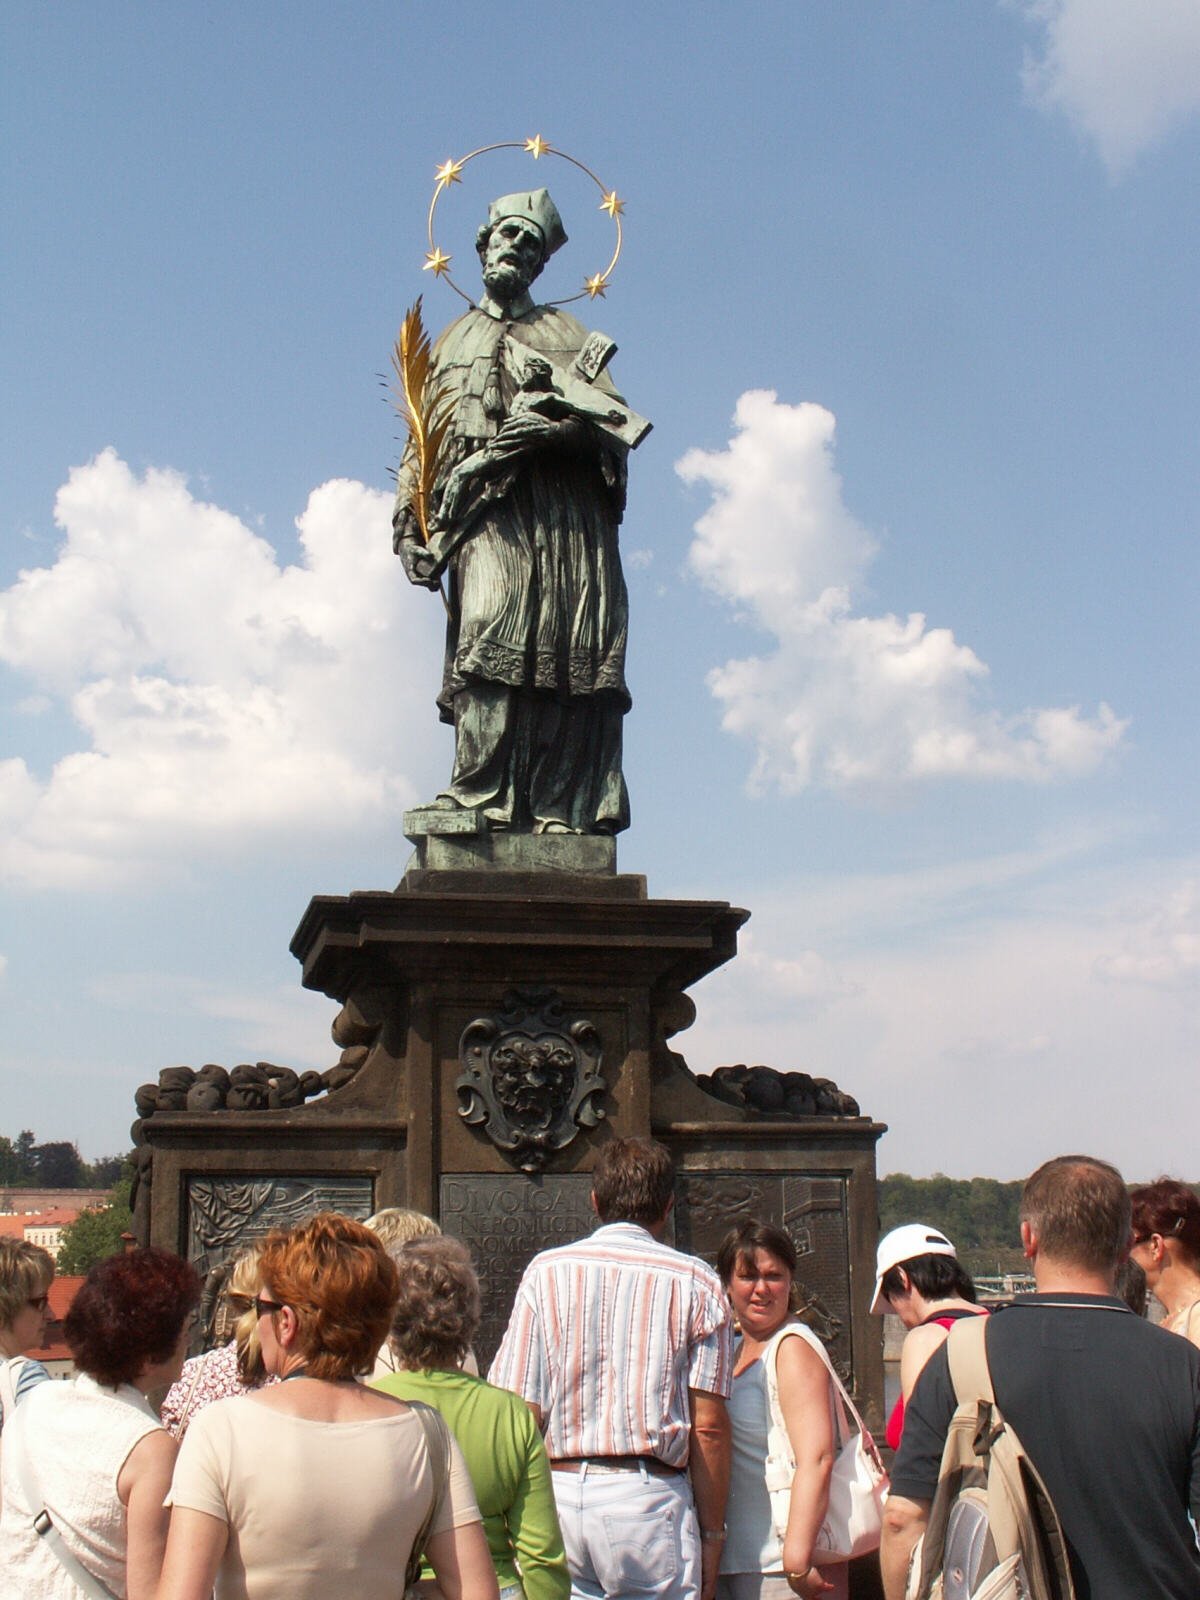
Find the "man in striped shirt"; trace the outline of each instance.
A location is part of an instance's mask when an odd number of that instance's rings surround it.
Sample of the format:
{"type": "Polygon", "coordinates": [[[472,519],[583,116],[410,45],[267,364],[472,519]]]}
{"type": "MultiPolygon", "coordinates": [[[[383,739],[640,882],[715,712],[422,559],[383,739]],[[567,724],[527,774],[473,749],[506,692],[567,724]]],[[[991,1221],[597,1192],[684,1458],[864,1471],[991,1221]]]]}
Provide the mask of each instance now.
{"type": "Polygon", "coordinates": [[[528,1265],[518,1290],[510,1323],[490,1372],[490,1381],[525,1397],[544,1431],[575,1600],[611,1600],[631,1594],[677,1600],[713,1600],[720,1557],[729,1472],[730,1436],[725,1402],[731,1385],[732,1337],[729,1308],[717,1275],[703,1262],[662,1242],[673,1201],[674,1174],[668,1151],[649,1139],[612,1139],[602,1146],[594,1169],[592,1201],[601,1225],[588,1239],[541,1253],[528,1265]]]}

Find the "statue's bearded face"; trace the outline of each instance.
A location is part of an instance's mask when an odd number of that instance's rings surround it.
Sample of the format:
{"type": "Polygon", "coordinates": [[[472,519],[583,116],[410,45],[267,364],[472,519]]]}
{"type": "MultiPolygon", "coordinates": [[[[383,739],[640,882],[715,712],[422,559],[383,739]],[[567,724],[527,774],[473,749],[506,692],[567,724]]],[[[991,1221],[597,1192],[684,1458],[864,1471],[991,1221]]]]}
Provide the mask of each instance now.
{"type": "Polygon", "coordinates": [[[490,294],[499,300],[510,301],[529,288],[540,272],[543,263],[544,245],[540,230],[517,217],[501,219],[492,229],[483,254],[483,281],[490,294]]]}

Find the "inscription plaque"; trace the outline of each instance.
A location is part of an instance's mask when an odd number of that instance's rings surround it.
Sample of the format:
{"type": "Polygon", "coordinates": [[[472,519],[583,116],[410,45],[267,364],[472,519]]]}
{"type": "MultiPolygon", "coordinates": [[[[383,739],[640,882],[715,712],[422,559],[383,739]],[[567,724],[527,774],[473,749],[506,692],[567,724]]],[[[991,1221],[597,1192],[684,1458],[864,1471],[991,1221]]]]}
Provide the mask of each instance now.
{"type": "Polygon", "coordinates": [[[591,1178],[587,1174],[497,1175],[442,1175],[440,1187],[440,1223],[446,1233],[460,1239],[471,1251],[482,1288],[483,1314],[474,1347],[481,1373],[486,1374],[506,1328],[522,1272],[533,1256],[542,1250],[585,1237],[598,1223],[590,1202],[591,1178]]]}
{"type": "Polygon", "coordinates": [[[797,1259],[796,1279],[801,1289],[803,1318],[823,1340],[845,1382],[853,1385],[847,1181],[838,1176],[762,1171],[680,1175],[676,1182],[676,1247],[715,1263],[717,1249],[728,1230],[747,1219],[781,1226],[795,1244],[797,1259]]]}

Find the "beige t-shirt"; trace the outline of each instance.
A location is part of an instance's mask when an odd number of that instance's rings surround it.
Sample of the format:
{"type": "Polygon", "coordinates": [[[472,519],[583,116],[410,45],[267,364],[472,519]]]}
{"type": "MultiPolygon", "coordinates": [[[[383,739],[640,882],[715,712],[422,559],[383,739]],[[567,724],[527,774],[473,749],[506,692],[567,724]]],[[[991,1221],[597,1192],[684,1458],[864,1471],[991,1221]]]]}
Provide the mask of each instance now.
{"type": "MultiPolygon", "coordinates": [[[[215,1584],[217,1600],[327,1600],[331,1594],[354,1594],[357,1600],[402,1600],[408,1554],[430,1503],[434,1480],[421,1424],[411,1409],[392,1416],[351,1423],[311,1421],[280,1412],[247,1395],[214,1403],[196,1416],[182,1442],[167,1503],[207,1513],[229,1524],[230,1538],[215,1584]]],[[[450,1473],[430,1531],[435,1534],[480,1519],[466,1465],[452,1440],[450,1473]]]]}

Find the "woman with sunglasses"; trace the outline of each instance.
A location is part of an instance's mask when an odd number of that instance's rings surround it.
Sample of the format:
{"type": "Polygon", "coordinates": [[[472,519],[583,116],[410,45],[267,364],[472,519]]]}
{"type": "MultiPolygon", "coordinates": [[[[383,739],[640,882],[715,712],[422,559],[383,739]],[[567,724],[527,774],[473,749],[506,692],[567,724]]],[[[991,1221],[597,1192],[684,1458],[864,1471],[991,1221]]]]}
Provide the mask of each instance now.
{"type": "Polygon", "coordinates": [[[182,1443],[170,1494],[171,1525],[158,1600],[207,1600],[208,1596],[312,1600],[353,1593],[355,1600],[403,1600],[408,1558],[415,1544],[422,1542],[446,1600],[498,1600],[497,1582],[467,1469],[439,1419],[428,1429],[415,1407],[362,1384],[389,1329],[398,1288],[396,1270],[378,1238],[358,1222],[324,1213],[290,1233],[272,1233],[264,1242],[260,1263],[261,1286],[255,1304],[264,1366],[280,1383],[208,1407],[193,1421],[182,1443]]]}
{"type": "Polygon", "coordinates": [[[40,1362],[25,1357],[22,1352],[42,1345],[47,1315],[49,1288],[54,1276],[54,1261],[46,1250],[23,1240],[0,1238],[0,1385],[0,1431],[15,1408],[37,1384],[50,1376],[40,1362]]]}
{"type": "Polygon", "coordinates": [[[54,1600],[106,1592],[132,1600],[152,1600],[159,1575],[167,1529],[165,1502],[177,1447],[151,1407],[147,1396],[177,1379],[184,1359],[191,1315],[201,1292],[200,1278],[186,1261],[168,1252],[150,1248],[112,1257],[91,1268],[64,1321],[64,1335],[77,1367],[75,1381],[40,1383],[16,1410],[3,1435],[3,1515],[0,1519],[0,1561],[5,1593],[54,1600]]]}
{"type": "Polygon", "coordinates": [[[216,1347],[189,1359],[178,1382],[169,1391],[161,1407],[161,1420],[176,1438],[181,1438],[196,1415],[214,1401],[250,1392],[263,1384],[279,1381],[265,1372],[258,1335],[258,1321],[254,1306],[259,1281],[261,1245],[255,1244],[235,1258],[220,1292],[214,1326],[216,1347]]]}
{"type": "Polygon", "coordinates": [[[1143,1269],[1148,1287],[1167,1313],[1160,1325],[1200,1346],[1200,1200],[1186,1184],[1169,1178],[1161,1178],[1154,1183],[1131,1189],[1133,1244],[1130,1258],[1143,1269]]]}

